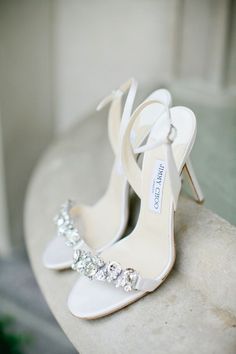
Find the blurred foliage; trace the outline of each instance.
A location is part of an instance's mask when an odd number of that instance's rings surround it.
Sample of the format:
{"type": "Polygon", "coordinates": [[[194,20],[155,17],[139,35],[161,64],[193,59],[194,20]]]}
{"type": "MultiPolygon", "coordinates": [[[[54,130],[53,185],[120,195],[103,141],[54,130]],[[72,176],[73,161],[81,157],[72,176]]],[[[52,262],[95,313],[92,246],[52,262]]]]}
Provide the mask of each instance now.
{"type": "Polygon", "coordinates": [[[27,334],[23,333],[18,333],[14,328],[14,321],[11,317],[7,316],[3,316],[5,317],[0,317],[0,353],[3,354],[24,354],[24,349],[25,345],[31,341],[31,339],[27,334]]]}

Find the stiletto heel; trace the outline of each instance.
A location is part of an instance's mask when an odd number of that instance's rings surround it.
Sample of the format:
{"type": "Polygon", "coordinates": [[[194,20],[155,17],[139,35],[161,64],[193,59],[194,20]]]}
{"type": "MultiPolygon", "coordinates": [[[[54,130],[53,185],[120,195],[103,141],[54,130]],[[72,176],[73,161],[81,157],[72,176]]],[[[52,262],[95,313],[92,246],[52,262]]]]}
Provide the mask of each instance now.
{"type": "Polygon", "coordinates": [[[205,202],[204,201],[204,196],[198,181],[192,165],[190,158],[188,158],[184,166],[183,171],[187,177],[189,183],[193,192],[196,202],[201,203],[205,202]]]}

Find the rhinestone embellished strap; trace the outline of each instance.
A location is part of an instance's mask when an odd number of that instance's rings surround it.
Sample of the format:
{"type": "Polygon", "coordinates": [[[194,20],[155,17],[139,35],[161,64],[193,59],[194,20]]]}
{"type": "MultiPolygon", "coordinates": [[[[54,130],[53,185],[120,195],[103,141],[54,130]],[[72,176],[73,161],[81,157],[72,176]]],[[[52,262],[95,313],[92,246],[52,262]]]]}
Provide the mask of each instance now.
{"type": "Polygon", "coordinates": [[[96,255],[89,251],[78,249],[74,251],[74,254],[72,268],[74,270],[85,276],[91,280],[96,280],[111,283],[117,288],[119,287],[123,289],[124,291],[129,292],[133,290],[152,291],[157,285],[156,281],[142,278],[137,271],[131,268],[122,269],[121,265],[114,261],[106,263],[100,256],[96,255]]]}
{"type": "Polygon", "coordinates": [[[114,261],[106,263],[101,257],[92,253],[92,251],[80,235],[73,219],[70,214],[71,208],[76,204],[70,200],[69,200],[61,206],[59,213],[55,218],[55,222],[57,226],[57,230],[58,236],[63,237],[65,240],[66,245],[74,248],[74,254],[72,266],[72,269],[77,271],[92,280],[96,280],[111,283],[116,287],[120,287],[127,292],[134,290],[149,291],[153,291],[157,286],[157,282],[154,280],[142,278],[137,271],[132,268],[123,269],[119,263],[114,261]]]}
{"type": "Polygon", "coordinates": [[[82,243],[86,249],[89,249],[85,242],[82,238],[77,227],[76,226],[74,221],[70,214],[70,212],[72,208],[75,204],[72,200],[67,200],[60,208],[58,215],[56,216],[54,220],[57,227],[57,234],[59,237],[63,237],[65,240],[65,244],[68,246],[75,248],[81,246],[82,246],[82,243]]]}

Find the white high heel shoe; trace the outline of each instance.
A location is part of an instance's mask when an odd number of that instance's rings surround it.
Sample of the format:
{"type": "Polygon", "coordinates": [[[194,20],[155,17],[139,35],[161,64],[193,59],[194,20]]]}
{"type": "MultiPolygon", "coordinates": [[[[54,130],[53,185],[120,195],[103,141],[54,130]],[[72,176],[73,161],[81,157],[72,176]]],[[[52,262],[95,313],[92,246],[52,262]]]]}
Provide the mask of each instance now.
{"type": "Polygon", "coordinates": [[[128,181],[141,200],[140,212],[137,224],[131,234],[116,243],[108,249],[104,250],[99,256],[95,256],[89,251],[75,251],[72,268],[82,274],[77,281],[68,298],[68,306],[72,314],[81,318],[92,319],[104,316],[120,309],[139,299],[146,294],[155,290],[165,279],[171,270],[175,260],[174,225],[174,213],[176,209],[181,186],[181,175],[183,168],[187,170],[198,201],[202,202],[203,196],[189,161],[189,157],[196,135],[196,119],[192,111],[184,107],[176,107],[169,109],[163,106],[160,115],[160,103],[153,101],[146,101],[137,108],[130,119],[123,137],[122,152],[122,162],[128,181]],[[144,153],[141,170],[137,163],[130,140],[130,133],[134,126],[142,128],[147,121],[153,121],[151,132],[149,126],[146,131],[150,131],[146,145],[135,148],[135,153],[144,153]]]}
{"type": "MultiPolygon", "coordinates": [[[[134,79],[130,79],[117,90],[113,91],[111,95],[107,96],[99,105],[97,109],[100,110],[107,104],[111,103],[108,120],[108,130],[110,142],[112,146],[115,158],[108,187],[103,197],[92,206],[78,205],[70,201],[63,204],[56,219],[57,231],[57,236],[50,241],[43,255],[43,263],[47,268],[59,270],[69,268],[73,262],[73,253],[74,249],[91,249],[100,252],[114,243],[121,238],[127,223],[128,213],[128,185],[126,177],[122,169],[121,160],[121,141],[131,115],[137,87],[137,83],[134,79]],[[123,113],[121,119],[121,114],[122,96],[128,92],[124,107],[123,113]],[[106,222],[103,221],[105,216],[106,222]]],[[[154,97],[168,106],[171,104],[171,97],[169,91],[162,89],[152,93],[149,97],[154,97]]],[[[133,137],[138,143],[142,142],[146,132],[133,128],[133,137]]]]}

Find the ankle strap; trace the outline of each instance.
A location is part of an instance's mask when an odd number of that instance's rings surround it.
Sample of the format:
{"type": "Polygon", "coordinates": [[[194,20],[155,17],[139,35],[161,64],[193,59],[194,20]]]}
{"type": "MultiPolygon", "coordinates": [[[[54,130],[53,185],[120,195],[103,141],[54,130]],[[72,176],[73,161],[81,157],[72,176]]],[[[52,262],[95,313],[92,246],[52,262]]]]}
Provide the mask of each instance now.
{"type": "Polygon", "coordinates": [[[137,89],[137,82],[133,77],[119,87],[118,89],[114,90],[99,103],[97,107],[97,111],[99,111],[105,107],[106,105],[111,104],[109,111],[108,120],[108,131],[109,139],[115,155],[117,155],[120,149],[120,140],[123,135],[132,112],[132,111],[137,89]],[[121,115],[121,110],[122,96],[128,91],[127,97],[124,106],[123,112],[121,115]]]}
{"type": "Polygon", "coordinates": [[[149,150],[154,149],[162,145],[165,147],[167,166],[167,172],[169,177],[174,205],[174,209],[176,209],[178,197],[181,186],[181,182],[180,178],[173,155],[172,145],[177,131],[171,122],[171,116],[169,108],[157,101],[144,101],[135,111],[129,121],[122,143],[122,161],[128,181],[138,196],[141,197],[142,172],[136,161],[134,154],[137,153],[142,153],[149,150]],[[147,144],[139,146],[134,149],[131,144],[130,136],[133,125],[142,117],[142,112],[149,107],[150,109],[152,105],[159,105],[159,110],[161,110],[153,122],[153,124],[148,126],[146,132],[146,137],[149,136],[147,144]]]}

